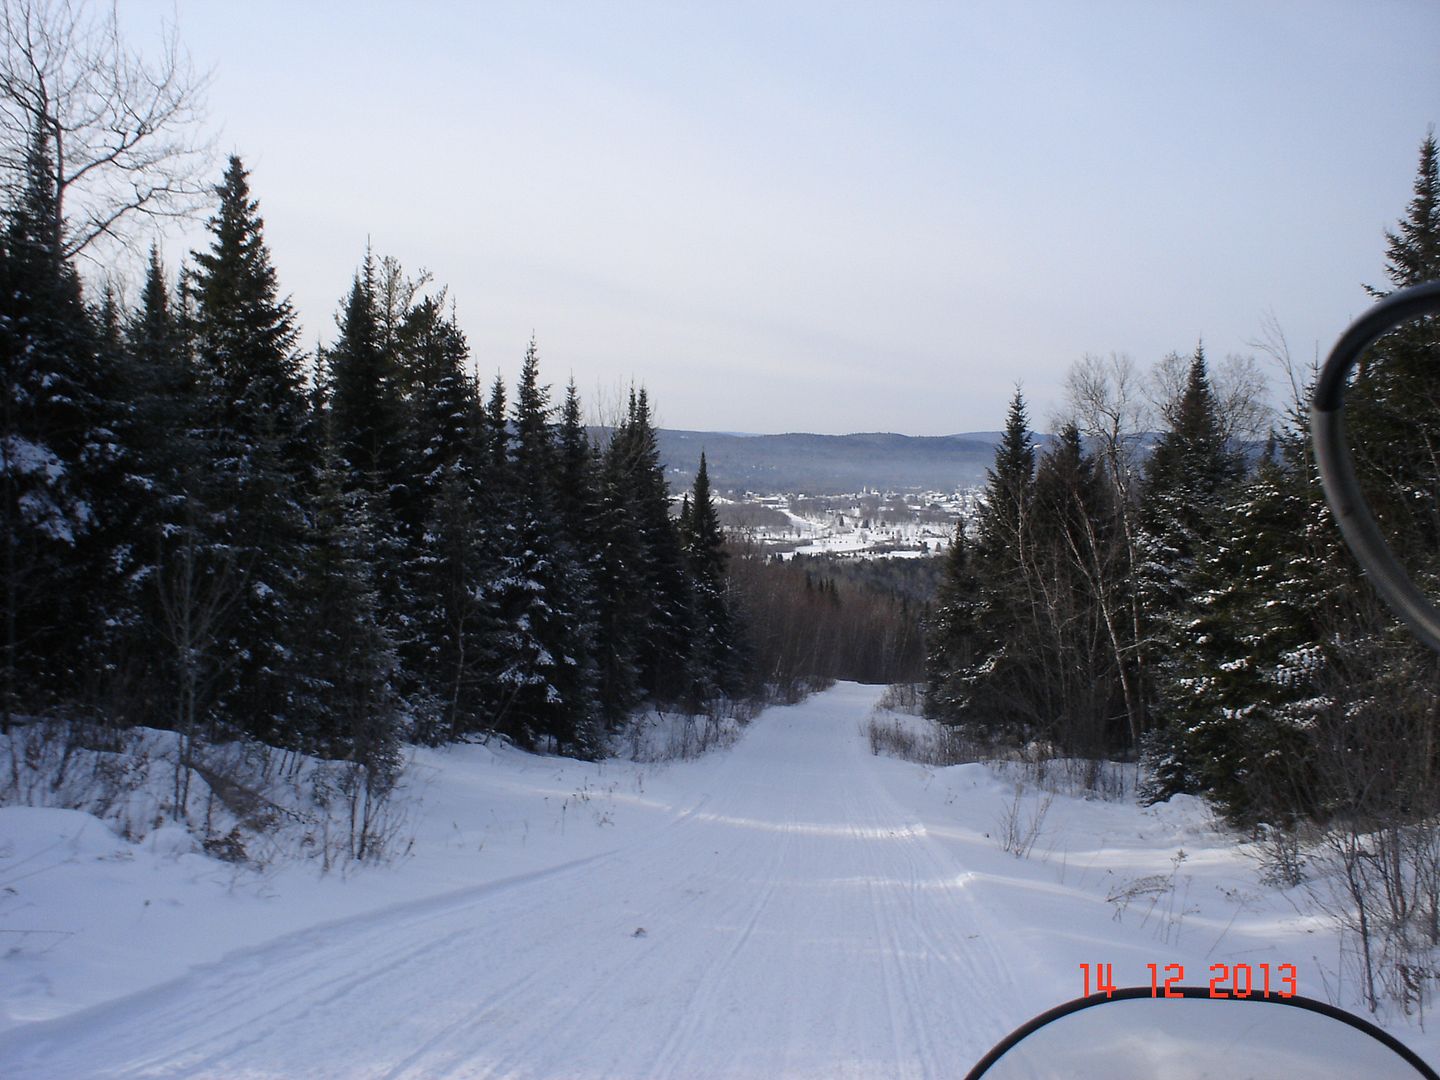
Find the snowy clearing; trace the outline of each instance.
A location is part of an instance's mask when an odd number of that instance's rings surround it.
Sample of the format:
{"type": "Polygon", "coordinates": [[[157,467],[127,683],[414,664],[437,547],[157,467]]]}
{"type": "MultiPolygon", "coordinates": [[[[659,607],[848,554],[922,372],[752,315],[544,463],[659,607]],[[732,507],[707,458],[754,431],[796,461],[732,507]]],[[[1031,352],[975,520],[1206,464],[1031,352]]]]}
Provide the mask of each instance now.
{"type": "MultiPolygon", "coordinates": [[[[1148,964],[1184,964],[1189,982],[1207,983],[1211,964],[1296,965],[1301,993],[1355,1005],[1337,935],[1326,920],[1302,913],[1304,898],[1259,884],[1257,866],[1188,798],[1150,809],[1056,795],[1021,789],[978,764],[936,770],[870,754],[864,730],[881,688],[842,684],[797,706],[766,710],[731,749],[677,765],[587,764],[471,745],[419,753],[410,773],[412,853],[392,866],[321,878],[303,862],[261,875],[215,861],[166,828],[133,845],[78,811],[0,809],[0,1075],[11,1078],[150,1077],[932,1077],[960,1075],[996,1040],[1039,1010],[1083,992],[1081,964],[1111,963],[1117,984],[1149,983],[1148,964]],[[1002,851],[1001,839],[1016,827],[1035,831],[1028,859],[1002,851]]],[[[1391,1027],[1433,1061],[1440,1041],[1403,1019],[1391,1027]]]]}

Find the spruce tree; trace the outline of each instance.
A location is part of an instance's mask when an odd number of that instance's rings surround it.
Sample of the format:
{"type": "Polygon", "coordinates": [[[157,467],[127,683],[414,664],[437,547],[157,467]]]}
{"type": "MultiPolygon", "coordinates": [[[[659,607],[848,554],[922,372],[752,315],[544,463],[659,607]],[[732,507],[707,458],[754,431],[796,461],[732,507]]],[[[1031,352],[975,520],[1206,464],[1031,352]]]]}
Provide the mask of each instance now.
{"type": "Polygon", "coordinates": [[[623,448],[629,440],[623,425],[617,428],[597,465],[598,493],[595,535],[598,555],[594,576],[597,632],[600,706],[606,728],[617,730],[642,699],[642,658],[649,610],[648,597],[642,586],[645,570],[643,545],[634,502],[628,455],[623,448]]]}
{"type": "Polygon", "coordinates": [[[526,352],[512,416],[513,443],[511,508],[499,545],[501,561],[493,595],[501,626],[498,641],[498,682],[503,701],[496,722],[527,746],[541,739],[554,739],[558,747],[589,757],[599,753],[592,638],[575,550],[563,541],[555,491],[557,450],[548,388],[540,383],[538,350],[533,339],[526,352]]]}
{"type": "MultiPolygon", "coordinates": [[[[1300,409],[1244,488],[1224,487],[1224,455],[1214,451],[1184,461],[1158,453],[1147,478],[1145,504],[1152,557],[1142,569],[1155,614],[1151,624],[1164,663],[1160,707],[1168,720],[1151,749],[1154,797],[1176,790],[1204,790],[1235,823],[1287,825],[1300,816],[1364,821],[1366,829],[1433,813],[1437,761],[1434,718],[1440,691],[1435,660],[1385,613],[1341,546],[1310,455],[1308,416],[1300,409]],[[1167,553],[1180,571],[1161,579],[1167,553]]],[[[1433,320],[1422,320],[1385,336],[1368,351],[1347,399],[1347,422],[1362,486],[1403,563],[1432,592],[1435,580],[1435,420],[1433,320]]],[[[1422,145],[1414,197],[1398,227],[1387,234],[1387,276],[1397,289],[1440,274],[1440,183],[1433,135],[1422,145]]]]}
{"type": "MultiPolygon", "coordinates": [[[[373,559],[384,566],[397,567],[404,563],[406,542],[415,535],[399,522],[409,495],[406,482],[405,405],[402,394],[398,337],[385,330],[379,305],[376,261],[369,251],[337,318],[339,337],[322,358],[329,407],[326,439],[332,441],[344,467],[346,493],[363,506],[374,543],[373,559]]],[[[387,573],[375,581],[379,606],[377,617],[391,635],[402,635],[405,580],[400,573],[387,573]]]]}
{"type": "Polygon", "coordinates": [[[308,492],[313,488],[315,455],[307,443],[307,405],[291,305],[280,297],[256,202],[250,196],[247,171],[234,156],[217,191],[221,204],[208,223],[211,247],[194,255],[195,269],[189,281],[193,306],[191,328],[202,389],[205,450],[209,460],[204,541],[244,579],[240,600],[224,634],[223,649],[236,658],[229,681],[218,697],[222,718],[272,744],[299,745],[308,739],[292,709],[298,638],[306,632],[298,607],[306,557],[308,492]]]}
{"type": "Polygon", "coordinates": [[[232,155],[223,180],[216,190],[221,204],[206,225],[211,237],[209,249],[193,253],[195,270],[189,281],[195,307],[193,332],[199,363],[208,382],[211,403],[218,411],[215,424],[264,450],[294,451],[292,441],[301,430],[306,400],[303,394],[302,358],[297,348],[293,310],[288,299],[281,298],[256,201],[251,199],[247,172],[239,158],[232,155]]]}
{"type": "Polygon", "coordinates": [[[108,425],[111,409],[102,396],[96,331],[83,302],[79,278],[61,253],[53,185],[46,181],[52,167],[49,141],[44,131],[37,131],[27,153],[27,184],[16,205],[10,207],[0,251],[0,365],[0,529],[6,542],[0,574],[1,663],[0,717],[7,732],[13,712],[76,702],[93,668],[94,657],[84,655],[104,613],[110,586],[101,502],[114,478],[118,437],[108,425]]]}
{"type": "Polygon", "coordinates": [[[691,493],[684,503],[678,525],[678,532],[689,570],[694,613],[693,626],[694,636],[690,649],[691,676],[690,703],[698,708],[717,695],[733,692],[738,685],[740,672],[734,615],[728,597],[724,532],[711,495],[706,457],[703,450],[691,493]]]}
{"type": "MultiPolygon", "coordinates": [[[[1350,813],[1362,812],[1395,821],[1435,812],[1440,753],[1435,719],[1440,713],[1440,659],[1415,641],[1376,600],[1368,586],[1359,586],[1325,609],[1343,646],[1331,666],[1346,675],[1331,690],[1345,724],[1331,724],[1329,744],[1343,746],[1345,754],[1329,759],[1325,774],[1326,799],[1350,813]]],[[[1393,551],[1423,592],[1433,596],[1440,587],[1440,417],[1440,396],[1434,376],[1440,357],[1440,317],[1416,318],[1380,337],[1363,356],[1346,401],[1346,423],[1359,483],[1393,551]]],[[[1394,289],[1440,278],[1440,155],[1433,132],[1422,142],[1412,198],[1395,229],[1386,233],[1386,275],[1394,289]]],[[[1384,296],[1387,290],[1371,288],[1371,295],[1384,296]]]]}
{"type": "Polygon", "coordinates": [[[587,574],[593,574],[598,556],[597,541],[598,486],[595,449],[585,428],[579,394],[573,379],[567,385],[556,436],[554,494],[562,533],[570,544],[574,546],[587,574]]]}
{"type": "Polygon", "coordinates": [[[1261,822],[1289,825],[1298,814],[1315,814],[1320,808],[1311,742],[1332,706],[1329,698],[1337,652],[1331,612],[1349,589],[1348,574],[1332,525],[1320,519],[1319,493],[1302,433],[1287,433],[1280,449],[1264,458],[1251,479],[1228,498],[1222,514],[1230,529],[1218,531],[1188,579],[1194,594],[1187,642],[1173,657],[1172,678],[1185,692],[1173,695],[1167,720],[1179,748],[1173,763],[1186,769],[1188,785],[1206,792],[1232,821],[1246,826],[1261,822]]]}
{"type": "Polygon", "coordinates": [[[978,584],[972,568],[971,543],[966,533],[966,523],[963,517],[957,521],[950,545],[946,552],[944,570],[926,627],[927,659],[926,715],[944,722],[955,722],[961,718],[969,698],[969,681],[975,677],[976,652],[980,634],[978,619],[978,584]]]}
{"type": "MultiPolygon", "coordinates": [[[[127,328],[128,349],[141,386],[139,461],[155,496],[148,515],[135,522],[138,546],[151,562],[137,574],[141,591],[136,651],[149,668],[143,704],[151,717],[146,722],[171,726],[182,738],[182,750],[219,716],[214,704],[228,686],[236,659],[229,630],[244,588],[237,553],[226,544],[215,525],[227,494],[217,485],[213,451],[216,444],[205,383],[196,364],[190,336],[189,297],[184,284],[172,294],[158,252],[152,249],[139,309],[127,328]]],[[[187,774],[177,773],[177,807],[187,774]]]]}
{"type": "MultiPolygon", "coordinates": [[[[1440,318],[1429,316],[1408,322],[1384,335],[1362,355],[1356,378],[1346,400],[1347,433],[1354,451],[1358,478],[1393,547],[1411,564],[1440,561],[1440,506],[1435,497],[1435,462],[1440,459],[1440,395],[1433,372],[1440,355],[1440,318]]],[[[1433,131],[1422,143],[1412,199],[1394,231],[1386,231],[1386,275],[1394,290],[1440,279],[1440,154],[1433,131]]],[[[1366,288],[1376,298],[1387,296],[1390,290],[1366,288]]]]}
{"type": "MultiPolygon", "coordinates": [[[[1440,279],[1440,147],[1432,130],[1422,142],[1411,202],[1395,230],[1386,232],[1386,274],[1396,289],[1440,279]]],[[[1370,292],[1377,297],[1387,295],[1384,291],[1372,288],[1370,292]]]]}
{"type": "MultiPolygon", "coordinates": [[[[669,512],[670,496],[662,467],[647,392],[642,387],[630,394],[626,417],[614,433],[607,451],[604,516],[607,532],[603,543],[612,546],[614,558],[607,561],[602,591],[608,595],[612,610],[601,618],[612,625],[630,654],[639,689],[659,703],[677,702],[685,690],[687,645],[690,641],[692,610],[678,533],[669,512]]],[[[612,673],[618,676],[627,661],[621,661],[612,673]]]]}
{"type": "Polygon", "coordinates": [[[1040,714],[1028,692],[1035,674],[1031,668],[1035,603],[1032,574],[1035,452],[1023,395],[1016,389],[976,519],[973,562],[978,588],[976,659],[970,672],[958,672],[951,682],[967,687],[963,716],[968,721],[1024,738],[1049,720],[1040,714]]]}
{"type": "Polygon", "coordinates": [[[1198,610],[1200,560],[1228,531],[1223,504],[1242,471],[1242,460],[1225,443],[1202,347],[1196,347],[1179,401],[1169,411],[1171,423],[1158,441],[1146,465],[1139,509],[1141,531],[1136,581],[1145,615],[1145,640],[1141,643],[1153,681],[1153,706],[1160,721],[1149,734],[1146,755],[1156,779],[1152,798],[1173,792],[1198,790],[1197,765],[1187,759],[1183,726],[1177,718],[1191,692],[1179,667],[1179,657],[1192,643],[1198,610]]]}
{"type": "Polygon", "coordinates": [[[467,374],[468,345],[455,320],[444,312],[443,298],[425,297],[408,312],[398,334],[402,374],[408,386],[407,435],[409,458],[400,522],[409,542],[403,570],[406,605],[399,643],[404,693],[417,715],[416,737],[427,743],[457,738],[488,728],[496,696],[491,685],[498,625],[488,591],[498,557],[493,553],[495,524],[485,496],[488,461],[487,424],[473,379],[467,374]]]}
{"type": "Polygon", "coordinates": [[[294,723],[294,740],[301,748],[324,757],[349,759],[360,768],[358,793],[364,806],[387,795],[399,767],[402,703],[395,686],[398,657],[381,621],[375,578],[392,569],[375,557],[380,544],[363,487],[347,490],[348,470],[334,444],[323,447],[299,591],[297,619],[305,632],[297,638],[297,656],[290,714],[294,723]]]}
{"type": "Polygon", "coordinates": [[[402,413],[396,357],[383,339],[377,298],[376,263],[368,250],[361,271],[356,275],[337,320],[340,332],[336,343],[325,354],[332,433],[338,449],[351,471],[375,493],[384,495],[388,503],[390,488],[398,477],[402,413]]]}

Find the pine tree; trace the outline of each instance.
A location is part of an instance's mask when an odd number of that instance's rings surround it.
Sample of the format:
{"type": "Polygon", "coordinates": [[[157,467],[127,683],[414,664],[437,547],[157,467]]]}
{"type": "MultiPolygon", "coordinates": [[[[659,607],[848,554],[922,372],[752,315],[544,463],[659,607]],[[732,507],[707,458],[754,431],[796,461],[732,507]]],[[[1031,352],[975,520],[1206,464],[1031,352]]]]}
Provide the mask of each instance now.
{"type": "Polygon", "coordinates": [[[296,746],[306,740],[292,709],[298,639],[305,631],[298,607],[306,556],[307,523],[306,494],[313,488],[315,455],[305,442],[310,429],[291,305],[280,297],[256,202],[250,196],[247,172],[234,156],[217,191],[221,205],[208,223],[212,245],[194,256],[196,268],[189,282],[193,302],[192,333],[204,400],[202,422],[210,467],[206,482],[204,537],[216,560],[231,564],[243,578],[243,592],[222,644],[236,659],[229,683],[219,695],[221,714],[231,723],[271,743],[296,746]]]}
{"type": "Polygon", "coordinates": [[[484,409],[485,424],[480,436],[480,443],[486,456],[486,469],[490,496],[497,504],[493,509],[501,511],[514,487],[510,450],[509,418],[506,386],[498,372],[492,383],[489,396],[484,409]]]}
{"type": "Polygon", "coordinates": [[[598,557],[594,575],[598,654],[599,696],[602,716],[607,729],[616,730],[643,698],[641,668],[649,606],[643,586],[645,568],[641,534],[633,501],[628,455],[621,449],[629,435],[622,438],[623,426],[615,432],[598,465],[598,507],[595,535],[598,557]]]}
{"type": "Polygon", "coordinates": [[[1169,411],[1171,419],[1147,462],[1139,510],[1141,530],[1136,582],[1146,616],[1144,648],[1153,680],[1153,699],[1159,722],[1149,736],[1146,754],[1156,778],[1152,796],[1197,789],[1196,764],[1187,760],[1184,732],[1177,718],[1191,692],[1181,672],[1179,657],[1192,644],[1197,612],[1198,570],[1201,558],[1229,529],[1223,513],[1228,490],[1241,476],[1242,461],[1225,443],[1202,347],[1196,347],[1179,401],[1169,411]]]}
{"type": "Polygon", "coordinates": [[[1285,436],[1282,453],[1265,456],[1252,478],[1227,501],[1223,515],[1230,527],[1217,533],[1190,578],[1195,600],[1187,645],[1176,654],[1172,668],[1174,681],[1185,692],[1174,695],[1169,720],[1183,751],[1175,758],[1188,771],[1190,785],[1208,793],[1233,822],[1290,824],[1296,815],[1319,812],[1312,739],[1333,707],[1329,689],[1338,656],[1331,613],[1351,585],[1332,523],[1320,520],[1321,504],[1302,428],[1285,436]]]}
{"type": "Polygon", "coordinates": [[[604,542],[610,550],[601,589],[611,605],[608,613],[601,613],[605,636],[615,633],[625,652],[618,657],[610,676],[621,680],[624,667],[633,666],[639,690],[661,703],[676,702],[685,691],[687,646],[691,635],[691,604],[677,530],[669,512],[670,497],[661,462],[647,394],[643,387],[631,394],[625,419],[613,434],[607,453],[602,515],[606,529],[604,542]]]}
{"type": "Polygon", "coordinates": [[[563,541],[555,491],[557,451],[548,387],[540,384],[538,350],[532,338],[524,360],[513,412],[513,508],[500,539],[501,562],[493,593],[500,620],[498,681],[503,703],[496,722],[527,746],[546,738],[584,757],[599,754],[592,627],[588,623],[582,578],[573,547],[563,541]]]}
{"type": "Polygon", "coordinates": [[[248,173],[238,157],[231,157],[222,183],[216,188],[221,204],[207,225],[212,241],[209,250],[194,253],[195,271],[189,281],[195,307],[195,349],[209,385],[211,402],[219,411],[216,422],[242,439],[275,444],[276,450],[294,450],[290,442],[301,430],[305,402],[300,354],[297,350],[294,314],[288,299],[281,299],[256,203],[250,196],[248,173]]]}
{"type": "Polygon", "coordinates": [[[1018,389],[1012,399],[1002,439],[999,444],[976,519],[973,564],[978,587],[976,662],[970,671],[957,673],[951,683],[968,688],[962,715],[968,721],[1017,736],[1027,736],[1050,719],[1039,712],[1029,693],[1033,683],[1031,644],[1036,607],[1031,570],[1033,555],[1033,510],[1035,455],[1023,396],[1018,389]]]}
{"type": "Polygon", "coordinates": [[[706,457],[702,451],[692,491],[683,504],[677,530],[689,570],[694,608],[694,638],[690,648],[691,669],[689,698],[696,709],[717,695],[731,693],[738,687],[740,668],[734,615],[728,597],[724,532],[712,500],[706,457]]]}
{"type": "MultiPolygon", "coordinates": [[[[1440,318],[1430,316],[1412,321],[1387,333],[1362,355],[1356,378],[1346,400],[1346,422],[1359,480],[1393,546],[1411,566],[1422,560],[1434,562],[1440,545],[1440,507],[1435,496],[1436,461],[1440,459],[1440,437],[1436,433],[1440,401],[1433,370],[1440,353],[1440,318]]],[[[1412,199],[1395,230],[1386,232],[1386,274],[1395,289],[1440,279],[1440,152],[1433,131],[1422,143],[1412,199]]],[[[1388,290],[1366,288],[1376,298],[1388,295],[1388,290]]]]}
{"type": "Polygon", "coordinates": [[[389,490],[398,477],[402,412],[396,357],[383,339],[377,296],[376,263],[368,250],[361,271],[356,275],[337,321],[340,333],[335,345],[325,353],[332,431],[340,453],[352,471],[376,494],[384,494],[388,504],[389,490]]]}
{"type": "Polygon", "coordinates": [[[397,333],[402,375],[408,387],[406,496],[398,511],[401,528],[409,540],[403,572],[406,604],[399,644],[404,694],[417,714],[416,738],[433,743],[484,730],[491,721],[490,708],[498,697],[491,687],[498,624],[487,589],[495,571],[494,523],[485,494],[489,449],[485,442],[488,427],[474,382],[467,373],[468,345],[455,320],[444,313],[442,297],[426,297],[413,306],[397,333]]]}
{"type": "Polygon", "coordinates": [[[0,365],[0,527],[6,544],[0,574],[0,613],[3,617],[1,708],[5,731],[16,709],[37,709],[77,700],[94,662],[85,653],[108,594],[106,555],[100,507],[106,483],[113,483],[117,437],[107,426],[109,408],[102,395],[95,329],[83,302],[78,276],[62,256],[54,225],[58,215],[53,186],[46,181],[52,167],[49,138],[39,130],[28,149],[28,183],[17,205],[8,208],[8,223],[0,250],[0,365]]]}
{"type": "Polygon", "coordinates": [[[567,385],[556,439],[555,482],[554,489],[557,511],[563,535],[576,549],[587,573],[593,575],[598,555],[597,540],[598,487],[595,449],[585,428],[579,394],[573,379],[567,385]]]}
{"type": "Polygon", "coordinates": [[[324,447],[305,554],[297,617],[305,632],[297,638],[296,684],[290,708],[300,748],[324,757],[349,759],[361,767],[364,800],[384,798],[399,768],[402,704],[394,686],[398,658],[380,619],[375,577],[387,566],[376,557],[381,544],[367,511],[370,504],[363,487],[347,490],[348,470],[334,445],[324,447]]]}
{"type": "MultiPolygon", "coordinates": [[[[413,540],[413,531],[407,531],[399,520],[409,496],[406,481],[405,411],[397,336],[381,324],[395,313],[382,314],[379,304],[376,261],[369,251],[338,316],[339,338],[323,357],[329,410],[325,438],[332,441],[344,465],[345,489],[355,503],[363,503],[363,514],[369,522],[374,544],[373,559],[384,566],[397,567],[405,561],[407,540],[413,540]]],[[[403,636],[402,622],[408,602],[404,597],[405,579],[400,573],[383,574],[375,583],[378,600],[377,618],[393,638],[403,636]]]]}
{"type": "MultiPolygon", "coordinates": [[[[1397,289],[1440,279],[1440,147],[1432,130],[1422,142],[1413,195],[1405,216],[1398,224],[1396,230],[1386,232],[1386,275],[1397,289]]],[[[1374,288],[1367,290],[1377,297],[1387,294],[1374,288]]]]}
{"type": "Polygon", "coordinates": [[[972,569],[971,542],[967,536],[965,519],[958,521],[945,558],[944,571],[926,627],[927,647],[927,681],[925,709],[927,715],[951,723],[961,717],[969,697],[969,681],[974,675],[980,628],[978,622],[978,583],[972,569]]]}

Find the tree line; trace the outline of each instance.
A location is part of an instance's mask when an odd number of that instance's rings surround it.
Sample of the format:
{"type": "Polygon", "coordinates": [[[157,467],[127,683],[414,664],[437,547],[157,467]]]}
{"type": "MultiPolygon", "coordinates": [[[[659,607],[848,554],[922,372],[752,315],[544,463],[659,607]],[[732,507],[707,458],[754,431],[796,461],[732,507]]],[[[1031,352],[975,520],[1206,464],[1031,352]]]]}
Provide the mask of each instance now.
{"type": "Polygon", "coordinates": [[[703,464],[678,521],[672,517],[647,391],[637,388],[604,439],[591,436],[573,380],[557,402],[541,377],[533,339],[513,391],[498,377],[485,389],[471,373],[469,350],[446,291],[367,251],[340,305],[336,338],[309,358],[298,347],[294,312],[280,290],[245,167],[233,156],[215,192],[207,243],[172,279],[153,248],[136,309],[128,310],[110,288],[89,296],[72,261],[50,128],[37,124],[26,147],[26,182],[6,191],[0,249],[0,522],[0,725],[65,716],[174,728],[186,740],[247,736],[284,748],[363,763],[380,786],[394,776],[402,741],[438,742],[498,731],[521,745],[592,757],[603,752],[603,737],[641,703],[700,710],[739,687],[745,663],[725,584],[725,556],[703,464]]]}
{"type": "Polygon", "coordinates": [[[874,684],[915,683],[925,678],[924,621],[932,588],[931,560],[891,558],[844,559],[829,555],[780,557],[751,545],[736,545],[733,550],[729,576],[731,592],[746,629],[745,642],[754,684],[752,692],[792,702],[839,679],[874,684]]]}
{"type": "MultiPolygon", "coordinates": [[[[1190,358],[1162,366],[1159,433],[1150,438],[1137,422],[1137,373],[1124,358],[1085,359],[1069,377],[1071,415],[1042,453],[1036,451],[1023,397],[1017,390],[978,512],[957,529],[928,633],[927,709],[940,719],[1082,755],[1139,755],[1150,764],[1150,798],[1204,791],[1236,822],[1281,824],[1391,814],[1412,818],[1439,810],[1437,723],[1440,677],[1435,657],[1413,640],[1379,604],[1345,552],[1321,491],[1311,450],[1304,375],[1298,377],[1294,404],[1261,442],[1245,438],[1255,416],[1245,379],[1218,379],[1201,346],[1190,358]]],[[[1440,357],[1436,320],[1426,318],[1386,336],[1367,353],[1347,401],[1347,421],[1363,483],[1391,542],[1423,587],[1440,585],[1436,362],[1440,357]]],[[[1386,272],[1391,290],[1440,277],[1440,180],[1433,132],[1422,144],[1413,198],[1386,243],[1386,272]]]]}

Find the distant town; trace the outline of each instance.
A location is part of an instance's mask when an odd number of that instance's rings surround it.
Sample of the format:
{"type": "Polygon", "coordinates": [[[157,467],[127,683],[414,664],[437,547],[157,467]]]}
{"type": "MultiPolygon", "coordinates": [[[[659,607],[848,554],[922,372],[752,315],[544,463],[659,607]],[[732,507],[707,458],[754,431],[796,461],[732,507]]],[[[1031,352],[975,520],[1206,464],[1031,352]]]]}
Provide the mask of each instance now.
{"type": "Polygon", "coordinates": [[[729,536],[748,542],[784,558],[796,555],[830,555],[855,558],[892,557],[923,557],[942,553],[951,541],[957,519],[970,513],[980,492],[976,488],[953,492],[887,493],[872,491],[824,496],[783,495],[748,493],[740,497],[716,497],[716,509],[729,536]]]}

